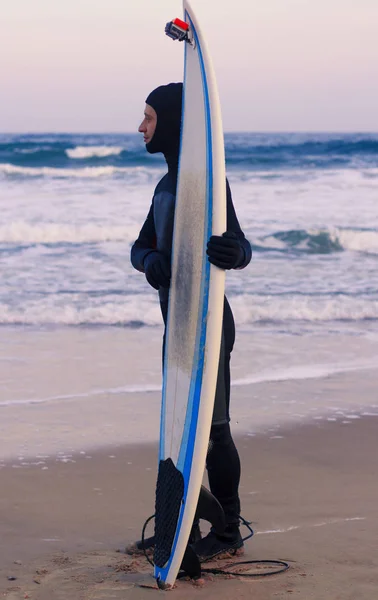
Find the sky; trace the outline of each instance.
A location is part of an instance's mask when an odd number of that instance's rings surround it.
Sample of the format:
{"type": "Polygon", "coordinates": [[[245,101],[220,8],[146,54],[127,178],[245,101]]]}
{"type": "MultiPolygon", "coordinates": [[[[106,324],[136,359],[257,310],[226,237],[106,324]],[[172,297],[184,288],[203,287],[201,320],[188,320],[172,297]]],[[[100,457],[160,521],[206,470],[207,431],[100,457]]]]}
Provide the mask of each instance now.
{"type": "MultiPolygon", "coordinates": [[[[0,132],[134,132],[141,120],[146,96],[156,85],[183,80],[183,44],[171,41],[164,33],[165,22],[182,15],[182,3],[176,0],[0,0],[0,132]]],[[[378,131],[378,0],[191,0],[207,41],[217,75],[225,131],[378,131]]]]}

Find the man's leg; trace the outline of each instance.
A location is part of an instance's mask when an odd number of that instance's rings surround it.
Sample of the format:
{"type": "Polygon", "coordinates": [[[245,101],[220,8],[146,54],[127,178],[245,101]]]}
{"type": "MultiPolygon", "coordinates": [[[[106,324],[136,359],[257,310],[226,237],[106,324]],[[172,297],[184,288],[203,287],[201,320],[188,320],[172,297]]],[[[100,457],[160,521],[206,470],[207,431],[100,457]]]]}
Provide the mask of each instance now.
{"type": "Polygon", "coordinates": [[[225,513],[227,527],[225,532],[234,533],[238,530],[239,524],[240,507],[239,492],[239,486],[241,470],[239,455],[231,435],[229,422],[221,425],[213,425],[211,429],[209,447],[206,464],[207,468],[210,490],[220,503],[225,513]]]}

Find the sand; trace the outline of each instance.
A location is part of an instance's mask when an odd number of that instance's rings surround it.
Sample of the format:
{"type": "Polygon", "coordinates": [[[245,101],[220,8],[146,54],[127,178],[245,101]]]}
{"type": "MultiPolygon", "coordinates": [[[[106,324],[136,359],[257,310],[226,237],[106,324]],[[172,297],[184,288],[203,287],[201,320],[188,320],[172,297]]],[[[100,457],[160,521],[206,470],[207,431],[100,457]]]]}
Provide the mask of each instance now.
{"type": "MultiPolygon", "coordinates": [[[[290,562],[290,571],[271,577],[225,579],[220,576],[206,577],[200,586],[181,580],[172,592],[178,598],[253,598],[257,600],[289,598],[323,600],[376,599],[378,594],[378,558],[377,554],[378,520],[377,442],[378,418],[351,419],[349,423],[320,421],[281,429],[279,434],[241,435],[237,440],[243,467],[241,490],[243,515],[252,521],[256,536],[246,544],[244,560],[281,559],[290,562]]],[[[44,600],[111,600],[153,598],[156,593],[150,567],[144,558],[135,559],[115,551],[139,537],[143,522],[153,511],[157,444],[102,449],[89,455],[77,454],[67,463],[49,459],[43,468],[36,466],[13,468],[11,462],[0,470],[1,491],[0,510],[0,591],[7,600],[28,598],[44,600]]]]}

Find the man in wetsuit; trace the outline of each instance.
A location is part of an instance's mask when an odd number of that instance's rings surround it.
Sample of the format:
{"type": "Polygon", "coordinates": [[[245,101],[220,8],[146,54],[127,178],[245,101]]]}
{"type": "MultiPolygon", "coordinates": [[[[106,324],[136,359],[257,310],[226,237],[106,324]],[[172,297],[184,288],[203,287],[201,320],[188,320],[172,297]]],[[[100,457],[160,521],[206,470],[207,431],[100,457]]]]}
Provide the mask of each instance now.
{"type": "MultiPolygon", "coordinates": [[[[131,261],[135,269],[144,273],[149,284],[158,291],[164,325],[167,321],[168,297],[171,273],[171,254],[179,153],[182,100],[182,83],[172,83],[157,88],[147,97],[144,118],[138,130],[144,137],[148,153],[163,153],[168,166],[168,172],[157,185],[146,220],[131,250],[131,261]]],[[[233,552],[242,547],[243,543],[239,529],[240,502],[239,498],[240,464],[239,456],[231,435],[229,422],[230,382],[230,357],[235,337],[235,327],[231,309],[225,296],[221,350],[214,410],[206,463],[210,489],[224,509],[227,526],[225,532],[219,533],[213,528],[207,536],[196,541],[192,547],[202,561],[226,551],[233,552]]],[[[242,269],[251,261],[251,247],[239,225],[232,201],[230,188],[227,181],[227,231],[221,236],[211,236],[207,246],[208,260],[220,269],[242,269]]]]}

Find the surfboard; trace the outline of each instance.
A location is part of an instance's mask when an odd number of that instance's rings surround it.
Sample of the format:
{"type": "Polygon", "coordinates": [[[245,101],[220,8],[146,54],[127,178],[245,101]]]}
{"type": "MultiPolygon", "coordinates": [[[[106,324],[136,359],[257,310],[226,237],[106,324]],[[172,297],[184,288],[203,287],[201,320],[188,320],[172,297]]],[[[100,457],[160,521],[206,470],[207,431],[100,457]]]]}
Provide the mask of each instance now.
{"type": "Polygon", "coordinates": [[[212,234],[221,235],[226,229],[226,183],[224,145],[220,104],[214,71],[203,33],[188,0],[183,0],[184,18],[188,28],[184,57],[184,83],[181,142],[173,238],[172,273],[169,301],[164,364],[159,453],[159,468],[156,491],[154,573],[159,587],[166,589],[174,584],[184,556],[195,514],[205,467],[215,395],[221,339],[225,276],[224,271],[210,264],[206,254],[207,241],[212,234]]]}

